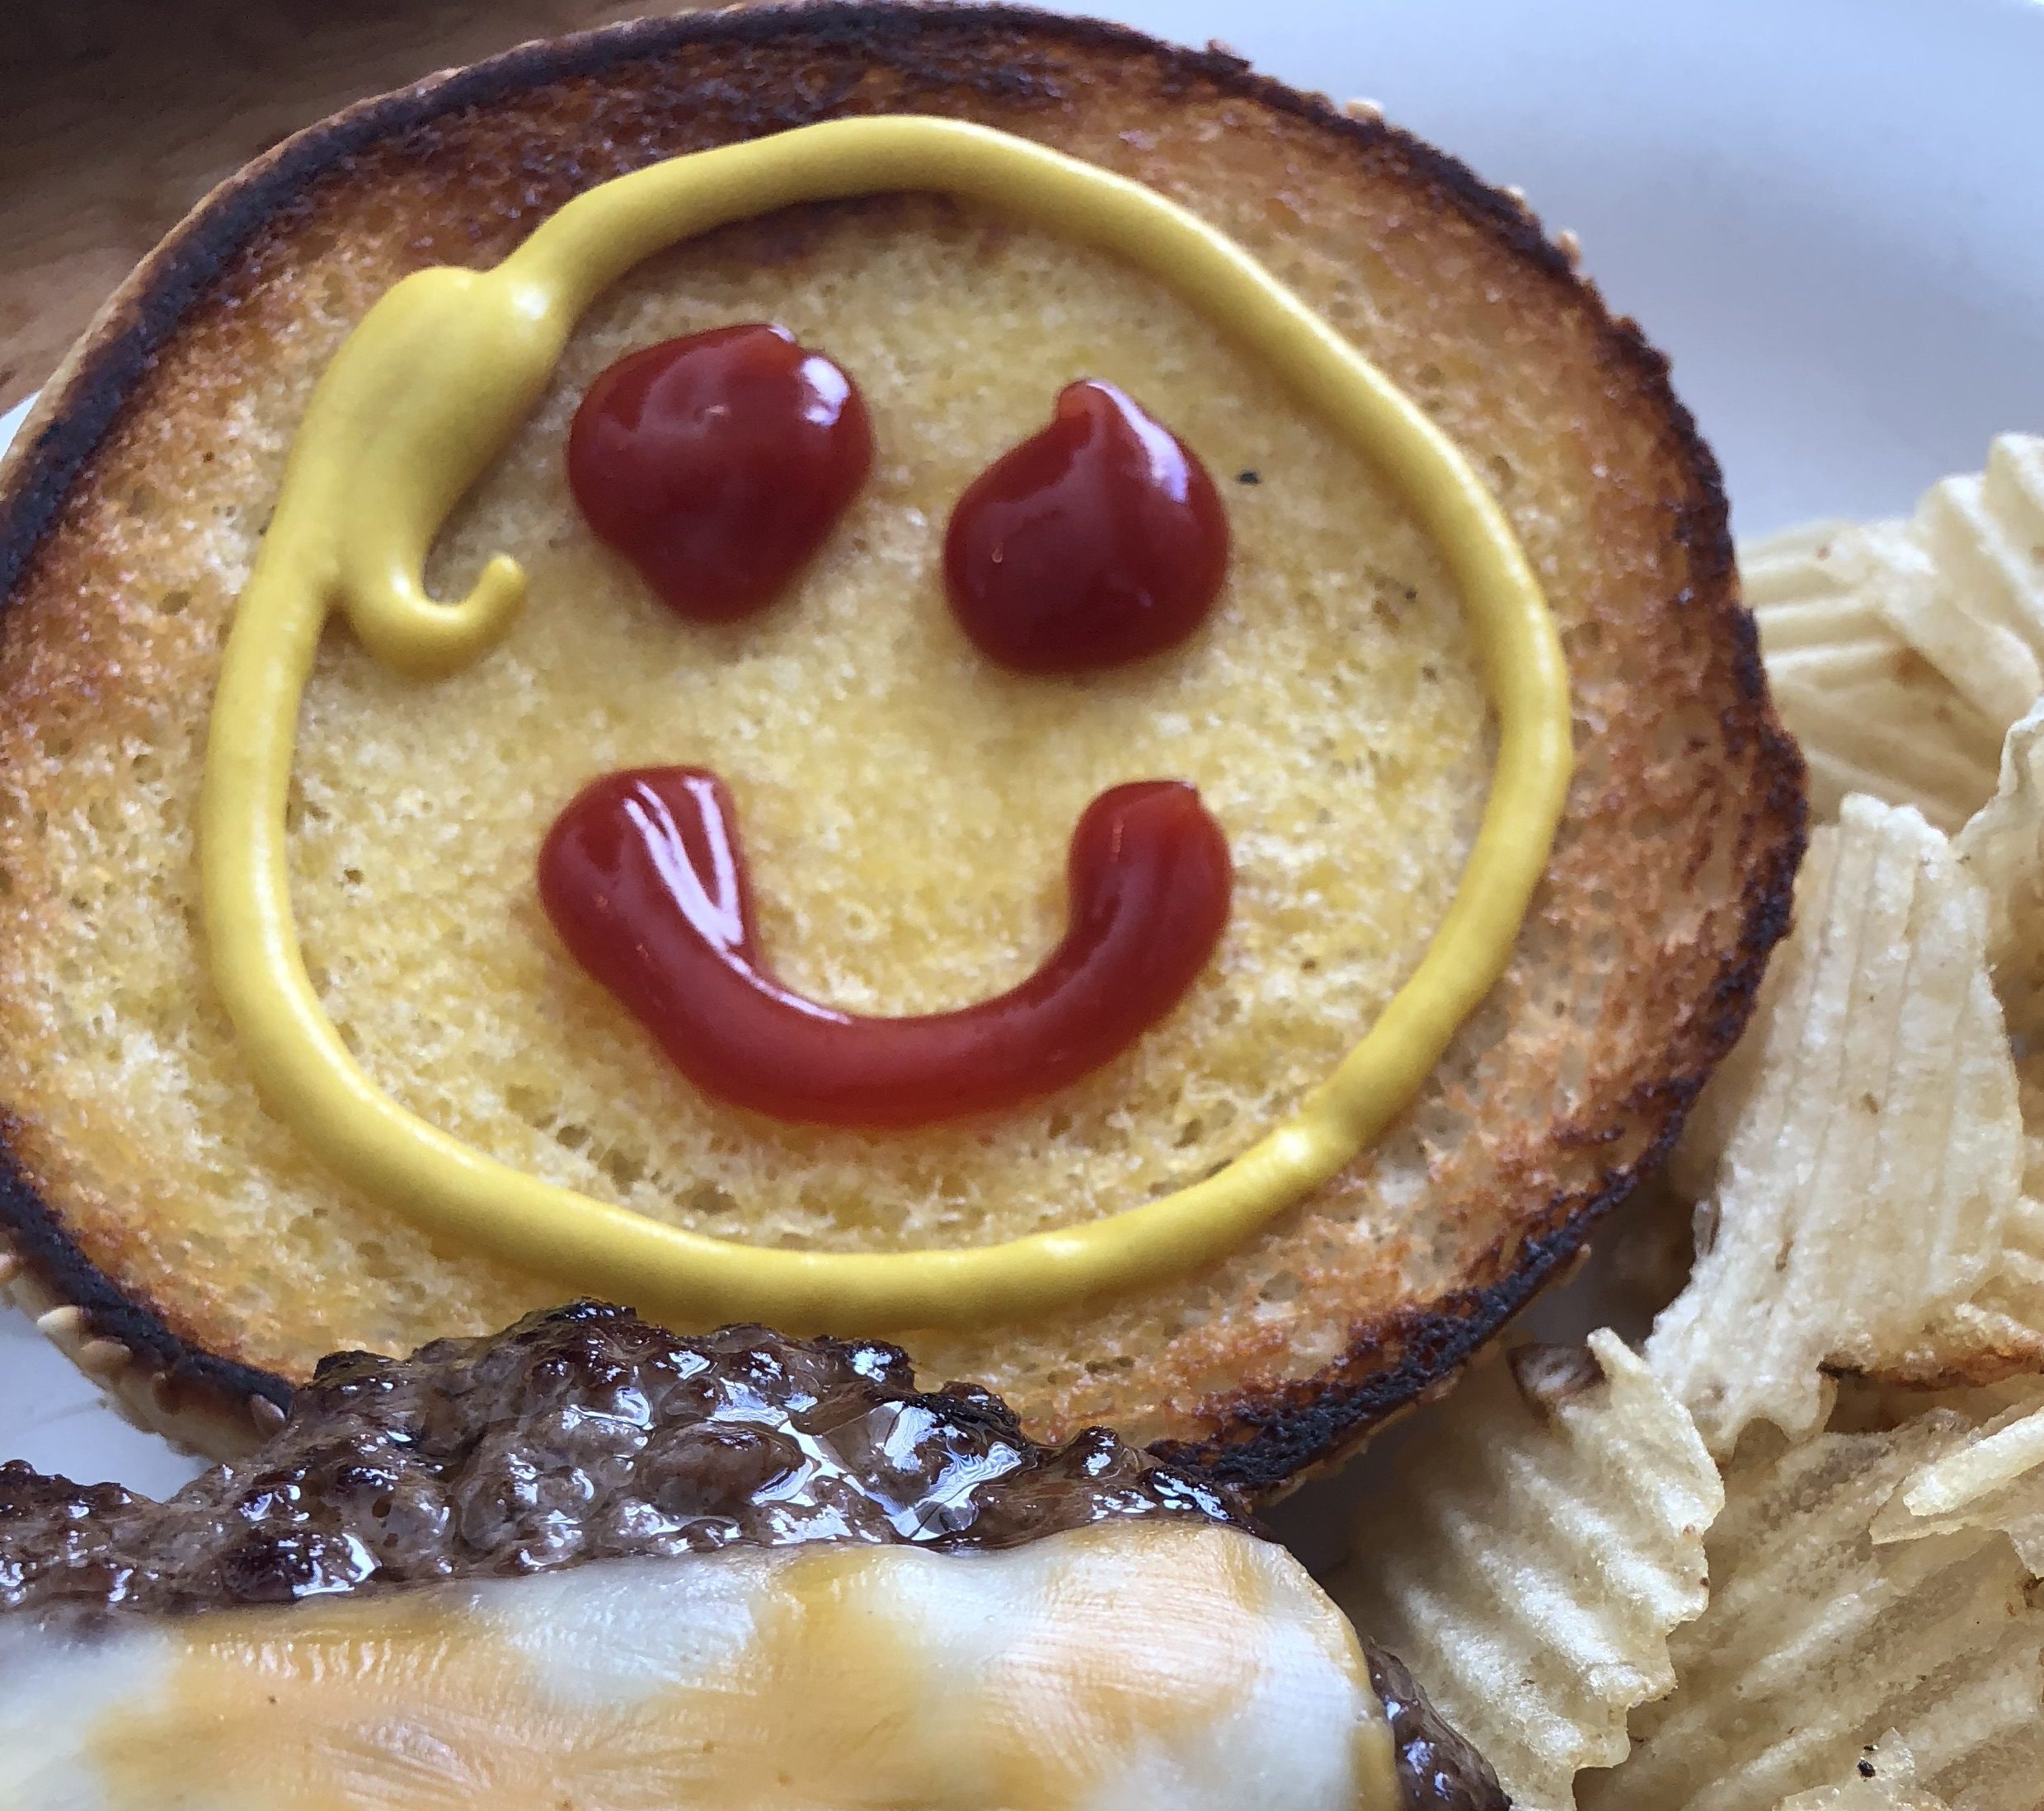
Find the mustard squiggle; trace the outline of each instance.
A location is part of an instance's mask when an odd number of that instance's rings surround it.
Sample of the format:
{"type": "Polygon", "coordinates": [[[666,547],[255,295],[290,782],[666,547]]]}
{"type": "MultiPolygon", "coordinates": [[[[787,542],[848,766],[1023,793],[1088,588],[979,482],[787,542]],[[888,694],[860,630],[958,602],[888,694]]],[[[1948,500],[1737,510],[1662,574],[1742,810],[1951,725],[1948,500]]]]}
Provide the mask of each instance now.
{"type": "Polygon", "coordinates": [[[681,1321],[759,1319],[794,1330],[967,1327],[1042,1313],[1218,1260],[1352,1161],[1414,1095],[1462,1022],[1503,972],[1560,819],[1572,765],[1567,672],[1550,612],[1511,526],[1456,448],[1371,363],[1233,242],[1161,195],[1106,171],[999,131],[937,117],[883,116],[837,120],[674,159],[604,184],[564,206],[494,270],[431,269],[403,279],[364,317],[317,386],[291,454],[273,522],[237,609],[214,702],[200,810],[204,901],[212,971],[264,1098],[336,1174],[423,1227],[574,1289],[607,1294],[681,1321]],[[285,814],[299,709],[327,615],[338,607],[374,657],[411,674],[441,675],[482,655],[509,627],[525,590],[520,567],[500,554],[458,603],[432,600],[421,575],[440,525],[539,398],[578,317],[601,291],[651,253],[713,228],[797,203],[905,190],[937,190],[1001,207],[1130,258],[1228,329],[1378,464],[1440,546],[1461,588],[1498,722],[1498,762],[1478,837],[1450,907],[1421,962],[1366,1035],[1292,1117],[1209,1180],[1083,1225],[976,1248],[858,1255],[758,1248],[677,1229],[504,1165],[403,1109],[355,1062],[321,1005],[305,969],[290,900],[285,814]]]}

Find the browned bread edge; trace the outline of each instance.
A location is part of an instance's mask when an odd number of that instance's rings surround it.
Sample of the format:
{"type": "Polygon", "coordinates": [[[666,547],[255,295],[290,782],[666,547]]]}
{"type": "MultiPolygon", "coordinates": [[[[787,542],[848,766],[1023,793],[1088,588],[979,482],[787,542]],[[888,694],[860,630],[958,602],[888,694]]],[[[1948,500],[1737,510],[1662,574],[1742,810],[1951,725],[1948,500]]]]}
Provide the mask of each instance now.
{"type": "MultiPolygon", "coordinates": [[[[1525,1222],[1542,1231],[1495,1244],[1484,1266],[1492,1281],[1355,1329],[1343,1358],[1314,1377],[1275,1390],[1245,1388],[1202,1405],[1219,1432],[1205,1440],[1158,1442],[1157,1451],[1256,1493],[1280,1488],[1350,1450],[1397,1410],[1439,1388],[1578,1253],[1595,1222],[1661,1160],[1707,1076],[1742,1029],[1770,950],[1786,929],[1805,829],[1802,758],[1770,707],[1752,620],[1740,604],[1721,472],[1668,382],[1667,363],[1628,319],[1613,317],[1522,203],[1482,183],[1461,162],[1374,118],[1343,115],[1327,101],[1258,76],[1231,53],[1173,49],[1124,27],[1007,6],[947,7],[820,1],[644,20],[516,49],[355,106],[285,141],[219,186],[148,256],[109,302],[43,394],[0,474],[0,594],[10,594],[153,359],[232,256],[317,178],[372,142],[542,84],[705,40],[741,43],[800,29],[839,46],[902,58],[965,91],[1001,92],[1026,77],[989,54],[981,34],[1016,28],[1074,46],[1141,53],[1166,70],[1370,143],[1390,138],[1447,204],[1547,272],[1568,278],[1602,324],[1618,373],[1667,422],[1693,482],[1671,533],[1694,562],[1688,608],[1710,613],[1732,652],[1737,695],[1720,715],[1727,748],[1759,746],[1768,786],[1746,806],[1758,859],[1745,892],[1741,933],[1722,961],[1706,1010],[1680,1027],[1653,1077],[1627,1105],[1659,1130],[1633,1161],[1609,1172],[1593,1192],[1560,1192],[1525,1222]]],[[[88,1259],[7,1155],[7,1128],[0,1119],[0,1222],[12,1255],[0,1250],[0,1279],[139,1422],[209,1453],[245,1448],[290,1396],[289,1380],[207,1352],[142,1292],[121,1288],[88,1259]]],[[[833,96],[748,96],[745,125],[763,134],[829,115],[833,96]]]]}

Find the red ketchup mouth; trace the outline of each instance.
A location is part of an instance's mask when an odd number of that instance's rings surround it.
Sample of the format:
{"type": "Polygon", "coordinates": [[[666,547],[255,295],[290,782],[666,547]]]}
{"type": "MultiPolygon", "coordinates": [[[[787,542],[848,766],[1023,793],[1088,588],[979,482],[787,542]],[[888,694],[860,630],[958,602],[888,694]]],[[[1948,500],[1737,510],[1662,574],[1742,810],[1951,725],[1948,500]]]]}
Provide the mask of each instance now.
{"type": "Polygon", "coordinates": [[[1226,837],[1189,785],[1162,780],[1118,786],[1099,795],[1079,817],[1069,845],[1069,915],[1064,936],[1029,978],[1002,995],[952,1011],[890,1018],[848,1014],[794,992],[775,978],[758,946],[749,880],[730,796],[721,779],[703,769],[667,767],[609,774],[584,789],[552,828],[539,859],[539,893],[550,918],[574,957],[637,1018],[694,1086],[715,1099],[782,1120],[872,1129],[902,1129],[1009,1107],[1061,1087],[1107,1063],[1171,1011],[1210,959],[1228,920],[1233,875],[1226,837]]]}

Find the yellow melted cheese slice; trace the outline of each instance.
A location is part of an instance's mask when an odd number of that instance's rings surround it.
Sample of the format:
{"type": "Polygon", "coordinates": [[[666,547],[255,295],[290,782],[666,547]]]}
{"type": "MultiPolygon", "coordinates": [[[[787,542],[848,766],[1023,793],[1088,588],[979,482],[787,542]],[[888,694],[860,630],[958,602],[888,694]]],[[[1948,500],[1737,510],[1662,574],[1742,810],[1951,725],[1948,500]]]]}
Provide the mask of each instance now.
{"type": "Polygon", "coordinates": [[[168,1619],[103,1620],[96,1633],[0,1617],[0,1751],[13,1783],[10,1811],[1389,1811],[1398,1804],[1389,1734],[1350,1626],[1284,1550],[1223,1527],[1126,1522],[1099,1525],[996,1553],[832,1545],[598,1563],[530,1579],[475,1581],[354,1599],[168,1619]]]}

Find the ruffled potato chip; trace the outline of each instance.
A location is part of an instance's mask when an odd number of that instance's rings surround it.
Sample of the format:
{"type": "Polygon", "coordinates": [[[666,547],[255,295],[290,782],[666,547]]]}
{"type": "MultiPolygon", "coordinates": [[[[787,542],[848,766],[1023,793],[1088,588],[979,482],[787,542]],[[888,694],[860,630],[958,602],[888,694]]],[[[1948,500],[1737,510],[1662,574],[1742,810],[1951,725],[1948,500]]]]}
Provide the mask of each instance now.
{"type": "Polygon", "coordinates": [[[2032,1161],[2026,1176],[2025,1191],[2011,1211],[1993,1266],[1975,1295],[1935,1319],[1922,1339],[1896,1359],[1872,1366],[1872,1373],[1915,1389],[1946,1390],[1992,1382],[2001,1378],[2044,1369],[2044,1203],[2034,1192],[2044,1186],[2032,1139],[2032,1161]]]}
{"type": "Polygon", "coordinates": [[[1954,831],[1995,788],[2002,720],[1983,713],[1896,628],[1896,617],[1922,614],[1917,600],[1934,594],[1938,575],[1905,524],[1824,523],[1741,547],[1740,558],[1746,600],[1755,616],[1776,707],[1804,748],[1812,809],[1821,818],[1835,818],[1845,795],[1856,791],[1918,808],[1935,825],[1954,831]]]}
{"type": "Polygon", "coordinates": [[[1897,1499],[1911,1516],[1919,1520],[1948,1518],[1962,1510],[1973,1510],[2044,1467],[2044,1410],[2013,1410],[1979,1430],[1964,1447],[1930,1464],[1906,1482],[1897,1499]]]}
{"type": "Polygon", "coordinates": [[[1445,1402],[1365,1507],[1347,1560],[1328,1588],[1359,1623],[1409,1663],[1444,1713],[1478,1745],[1522,1811],[1561,1811],[1574,1804],[1571,1782],[1581,1767],[1609,1765],[1625,1754],[1627,1712],[1672,1686],[1668,1631],[1704,1609],[1703,1532],[1723,1501],[1717,1476],[1687,1415],[1623,1342],[1608,1330],[1591,1335],[1587,1348],[1525,1346],[1476,1372],[1445,1402]]]}
{"type": "Polygon", "coordinates": [[[1994,795],[1956,837],[1953,847],[1987,889],[1990,903],[1989,954],[2011,1030],[2027,1038],[2044,1033],[2044,701],[2010,728],[2003,752],[1999,782],[1994,795]]]}
{"type": "Polygon", "coordinates": [[[2044,704],[2009,731],[1997,794],[1954,839],[1954,848],[1987,889],[1990,906],[1988,950],[1994,981],[2012,1033],[2023,1120],[2030,1138],[2024,1191],[2004,1229],[1999,1260],[1979,1292],[1935,1323],[1922,1344],[1884,1373],[1915,1387],[1944,1388],[1981,1383],[2015,1372],[2044,1370],[2044,704]]]}
{"type": "Polygon", "coordinates": [[[2041,1381],[2034,1374],[2013,1377],[1987,1384],[1930,1390],[1894,1383],[1891,1379],[1851,1377],[1840,1378],[1837,1402],[1829,1424],[1831,1430],[1859,1433],[1889,1431],[1935,1410],[1950,1410],[1968,1425],[1977,1427],[2013,1408],[2030,1406],[2041,1381]]]}
{"type": "Polygon", "coordinates": [[[1708,1537],[1711,1600],[1703,1615],[1670,1638],[1678,1682],[1671,1693],[1633,1713],[1633,1749],[1621,1767],[1577,1780],[1577,1800],[1588,1811],[1746,1811],[1846,1781],[1885,1731],[1896,1730],[1913,1754],[1921,1787],[1955,1811],[2033,1811],[2044,1796],[2044,1593],[2004,1532],[1976,1527],[1879,1541],[1876,1522],[1909,1482],[1966,1446],[1974,1432],[1960,1415],[1940,1410],[1883,1434],[1825,1433],[1792,1447],[1771,1431],[1756,1433],[1726,1475],[1727,1505],[1708,1537]]]}
{"type": "Polygon", "coordinates": [[[1777,707],[1807,753],[1813,811],[1832,819],[1854,791],[1918,809],[1936,826],[1952,833],[1993,793],[2003,733],[2044,693],[2044,438],[2009,434],[1992,443],[1984,472],[1945,478],[1925,493],[1910,518],[1867,523],[1822,522],[1741,546],[1739,555],[1746,600],[1755,616],[1777,707]]]}
{"type": "Polygon", "coordinates": [[[1976,1530],[1999,1531],[2009,1537],[2018,1556],[2032,1574],[2044,1577],[2044,1379],[2024,1379],[2018,1400],[1971,1429],[1954,1448],[1926,1461],[1905,1480],[1874,1521],[1873,1538],[1882,1543],[1976,1530]]]}
{"type": "Polygon", "coordinates": [[[2025,1152],[2014,1069],[1986,964],[1987,903],[1982,888],[1918,813],[1852,796],[1837,827],[1819,832],[1798,888],[1798,927],[1779,950],[1755,1028],[1712,1084],[1689,1134],[1680,1172],[1703,1194],[1696,1265],[1688,1286],[1655,1322],[1647,1359],[1689,1406],[1713,1453],[1730,1454],[1746,1426],[1763,1418],[1797,1438],[1815,1432],[1829,1409],[1826,1369],[1880,1370],[1923,1355],[1928,1339],[1982,1288],[1996,1269],[2021,1186],[2025,1152]]]}
{"type": "Polygon", "coordinates": [[[1897,1380],[1934,1388],[1982,1382],[2013,1372],[2044,1370],[2044,701],[2009,730],[1996,794],[1954,838],[1954,848],[1986,889],[1990,906],[1988,951],[1994,983],[2011,1032],[2029,1150],[2023,1194],[2005,1227],[1999,1260],[1979,1292],[1934,1326],[1923,1344],[1889,1371],[1897,1380]]]}
{"type": "Polygon", "coordinates": [[[1910,526],[1938,575],[1921,623],[1897,625],[1983,711],[2011,720],[2028,710],[2044,687],[2044,437],[2009,434],[1992,443],[1983,472],[1948,477],[1934,485],[1920,500],[1910,526]],[[1940,655],[1939,639],[1953,646],[1971,645],[1963,659],[1940,655]]]}
{"type": "MultiPolygon", "coordinates": [[[[1883,1358],[1864,1368],[1863,1375],[1900,1387],[1908,1405],[1890,1417],[1889,1425],[1924,1407],[1926,1391],[1937,1400],[2044,1370],[2044,1142],[2033,1129],[2028,1138],[2028,1158],[2023,1189],[2003,1227],[1999,1246],[1984,1282],[1968,1299],[1935,1316],[1919,1340],[1899,1355],[1883,1358]]],[[[2017,1065],[2025,1127],[2044,1127],[2044,1107],[2036,1098],[2039,1088],[2025,1068],[2038,1066],[2034,1058],[2017,1065]]]]}
{"type": "Polygon", "coordinates": [[[1942,1802],[1917,1785],[1915,1759],[1905,1743],[1891,1729],[1877,1743],[1867,1746],[1842,1782],[1811,1789],[1781,1801],[1776,1811],[1947,1811],[1942,1802]]]}

